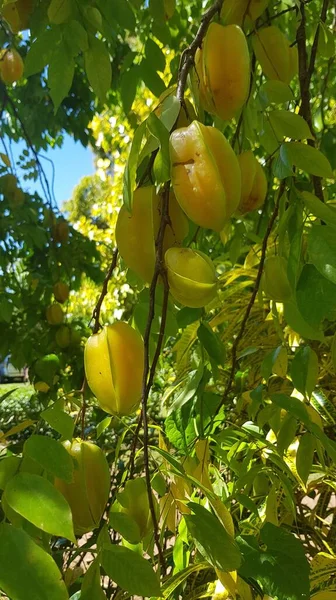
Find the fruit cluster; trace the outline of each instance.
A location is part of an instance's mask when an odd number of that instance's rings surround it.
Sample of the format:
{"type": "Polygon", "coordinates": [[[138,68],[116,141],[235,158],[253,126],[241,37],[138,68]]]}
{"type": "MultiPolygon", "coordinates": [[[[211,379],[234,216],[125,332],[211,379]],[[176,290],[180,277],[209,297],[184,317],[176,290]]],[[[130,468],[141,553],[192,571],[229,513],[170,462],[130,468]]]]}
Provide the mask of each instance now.
{"type": "MultiPolygon", "coordinates": [[[[189,248],[195,236],[189,235],[190,221],[195,226],[221,233],[232,217],[238,218],[261,207],[267,195],[267,181],[263,168],[251,150],[246,150],[237,155],[219,128],[202,124],[197,118],[193,105],[188,101],[181,109],[169,140],[171,188],[169,192],[168,209],[169,216],[162,243],[162,249],[170,294],[176,302],[188,307],[201,308],[212,302],[217,295],[218,285],[215,266],[209,257],[197,249],[189,248]]],[[[198,93],[201,109],[214,116],[217,122],[238,118],[249,96],[250,84],[250,53],[243,27],[251,27],[267,7],[268,0],[227,0],[223,5],[221,16],[222,23],[213,22],[209,25],[201,47],[196,51],[193,83],[198,93]]],[[[143,342],[139,334],[127,323],[115,323],[90,337],[85,348],[85,367],[88,384],[103,409],[111,414],[126,415],[131,413],[139,406],[143,375],[143,342]]],[[[159,231],[162,218],[164,200],[153,185],[139,186],[134,192],[132,210],[123,205],[119,213],[116,226],[116,242],[121,256],[127,267],[147,284],[152,281],[157,259],[159,231]]],[[[297,70],[296,53],[280,30],[272,26],[253,30],[252,46],[264,74],[268,77],[289,83],[297,70]]],[[[283,257],[271,257],[266,261],[263,285],[266,295],[276,301],[286,301],[291,295],[283,257]],[[277,288],[273,286],[270,274],[275,269],[279,274],[277,288]]],[[[160,118],[167,91],[155,111],[156,116],[160,118]]]]}

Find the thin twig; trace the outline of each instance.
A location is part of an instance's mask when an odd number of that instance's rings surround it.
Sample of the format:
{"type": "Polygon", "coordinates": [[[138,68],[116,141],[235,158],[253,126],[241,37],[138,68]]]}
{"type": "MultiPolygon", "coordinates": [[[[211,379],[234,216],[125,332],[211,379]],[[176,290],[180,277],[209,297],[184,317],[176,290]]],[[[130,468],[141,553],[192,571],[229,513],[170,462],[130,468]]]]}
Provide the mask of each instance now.
{"type": "Polygon", "coordinates": [[[220,14],[221,9],[223,4],[223,0],[216,0],[212,6],[203,14],[199,28],[195,37],[191,44],[182,52],[178,74],[178,80],[176,96],[183,106],[184,104],[184,93],[189,72],[194,64],[194,59],[197,49],[201,47],[206,32],[211,21],[216,14],[220,14]]]}
{"type": "Polygon", "coordinates": [[[100,313],[103,302],[106,295],[108,291],[108,284],[112,276],[113,272],[116,267],[118,258],[118,249],[116,246],[113,251],[113,256],[111,264],[104,280],[100,296],[94,309],[91,320],[94,319],[93,333],[97,333],[101,327],[100,322],[100,313]]]}
{"type": "Polygon", "coordinates": [[[255,301],[258,292],[263,271],[269,237],[272,231],[273,226],[278,214],[280,200],[285,190],[286,183],[284,179],[280,185],[277,198],[273,212],[269,221],[267,229],[262,243],[261,256],[257,276],[253,290],[236,338],[235,339],[232,346],[232,359],[229,379],[227,384],[221,401],[216,410],[215,416],[217,415],[220,409],[225,403],[228,396],[231,391],[237,366],[237,358],[238,348],[244,334],[246,325],[255,301]]]}

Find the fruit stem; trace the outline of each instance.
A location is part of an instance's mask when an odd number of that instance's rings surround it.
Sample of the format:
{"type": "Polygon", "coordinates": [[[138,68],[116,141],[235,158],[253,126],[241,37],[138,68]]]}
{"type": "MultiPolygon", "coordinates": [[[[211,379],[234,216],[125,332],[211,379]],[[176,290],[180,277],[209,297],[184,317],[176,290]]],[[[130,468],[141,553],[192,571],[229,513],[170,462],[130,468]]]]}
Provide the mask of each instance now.
{"type": "Polygon", "coordinates": [[[118,258],[118,249],[119,248],[115,247],[112,254],[112,261],[104,280],[100,296],[94,309],[91,320],[94,319],[93,334],[97,333],[101,327],[100,322],[100,313],[101,309],[104,299],[107,294],[108,290],[108,284],[116,267],[118,258]]]}

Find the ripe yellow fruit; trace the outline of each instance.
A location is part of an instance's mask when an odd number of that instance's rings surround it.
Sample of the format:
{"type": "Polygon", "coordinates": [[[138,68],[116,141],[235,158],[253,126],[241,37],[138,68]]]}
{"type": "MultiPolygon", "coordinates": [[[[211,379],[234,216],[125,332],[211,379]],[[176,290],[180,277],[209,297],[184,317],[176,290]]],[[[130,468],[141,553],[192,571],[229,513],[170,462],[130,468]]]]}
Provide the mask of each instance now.
{"type": "Polygon", "coordinates": [[[46,382],[42,381],[36,381],[38,382],[34,383],[34,387],[37,392],[46,393],[50,390],[50,387],[46,382]]]}
{"type": "Polygon", "coordinates": [[[19,53],[14,49],[2,49],[0,53],[0,72],[1,78],[5,84],[11,84],[17,81],[22,77],[24,70],[24,64],[22,59],[19,53]]]}
{"type": "Polygon", "coordinates": [[[241,28],[236,24],[224,26],[212,21],[207,31],[202,48],[198,50],[195,58],[196,78],[199,82],[200,100],[206,110],[224,120],[229,120],[242,108],[248,97],[250,80],[250,58],[246,38],[241,28]]]}
{"type": "MultiPolygon", "coordinates": [[[[131,269],[146,282],[150,282],[153,276],[156,256],[155,242],[159,229],[161,216],[160,207],[160,197],[156,195],[154,185],[135,189],[133,200],[132,214],[123,206],[119,213],[116,225],[116,241],[120,254],[129,268],[131,269]]],[[[164,250],[175,245],[180,245],[188,233],[189,225],[186,217],[177,203],[172,192],[169,199],[169,214],[171,223],[166,226],[164,241],[164,250]]]]}
{"type": "Polygon", "coordinates": [[[69,237],[69,228],[68,224],[66,220],[61,218],[56,223],[53,227],[52,230],[54,241],[60,243],[67,242],[69,237]]]}
{"type": "Polygon", "coordinates": [[[202,307],[209,303],[216,296],[217,290],[217,280],[214,266],[211,260],[202,252],[188,248],[170,248],[165,255],[165,261],[167,269],[168,281],[171,294],[177,301],[186,306],[195,308],[202,307]]]}
{"type": "Polygon", "coordinates": [[[54,483],[56,488],[61,492],[69,504],[72,512],[75,535],[82,535],[99,526],[109,496],[110,484],[110,476],[109,467],[105,455],[101,449],[93,443],[76,439],[71,442],[66,440],[63,445],[75,461],[75,466],[73,479],[73,483],[68,483],[63,480],[56,478],[54,483]]]}
{"type": "Polygon", "coordinates": [[[242,26],[248,23],[256,21],[260,17],[267,7],[269,3],[269,0],[225,0],[221,12],[221,18],[225,24],[235,24],[242,26]]]}
{"type": "Polygon", "coordinates": [[[68,326],[64,325],[57,330],[55,337],[56,342],[60,348],[67,348],[71,343],[71,330],[68,326]]]}
{"type": "Polygon", "coordinates": [[[288,40],[278,27],[274,26],[270,26],[258,30],[253,37],[252,42],[253,47],[256,57],[260,64],[263,72],[269,79],[279,80],[285,83],[289,84],[291,80],[297,73],[298,67],[297,50],[296,46],[291,48],[288,40]]]}
{"type": "Polygon", "coordinates": [[[262,278],[262,287],[266,296],[277,302],[285,302],[291,299],[292,293],[287,274],[287,263],[284,257],[279,256],[272,256],[266,259],[264,266],[264,270],[262,278]]]}
{"type": "Polygon", "coordinates": [[[102,409],[111,414],[118,415],[128,415],[132,413],[138,408],[141,398],[141,394],[144,363],[144,347],[141,335],[125,322],[117,322],[112,325],[106,326],[98,333],[92,335],[88,340],[85,347],[84,357],[85,371],[88,384],[102,409]]]}
{"type": "Polygon", "coordinates": [[[265,201],[267,190],[267,181],[264,171],[262,167],[251,151],[247,151],[237,156],[241,171],[242,187],[240,202],[237,209],[237,214],[242,215],[261,207],[265,201]]]}
{"type": "Polygon", "coordinates": [[[58,302],[63,303],[68,299],[69,295],[69,287],[66,283],[59,281],[53,287],[53,293],[55,298],[58,302]]]}
{"type": "Polygon", "coordinates": [[[60,305],[56,303],[54,303],[48,307],[46,311],[46,318],[49,324],[54,325],[58,325],[62,323],[64,318],[64,314],[62,309],[60,305]]]}
{"type": "Polygon", "coordinates": [[[170,138],[171,176],[172,183],[176,198],[182,208],[189,218],[201,227],[212,229],[219,232],[223,229],[225,223],[235,211],[239,203],[241,192],[241,176],[238,160],[230,145],[222,133],[214,127],[205,126],[197,121],[193,121],[188,127],[175,130],[170,138]]]}

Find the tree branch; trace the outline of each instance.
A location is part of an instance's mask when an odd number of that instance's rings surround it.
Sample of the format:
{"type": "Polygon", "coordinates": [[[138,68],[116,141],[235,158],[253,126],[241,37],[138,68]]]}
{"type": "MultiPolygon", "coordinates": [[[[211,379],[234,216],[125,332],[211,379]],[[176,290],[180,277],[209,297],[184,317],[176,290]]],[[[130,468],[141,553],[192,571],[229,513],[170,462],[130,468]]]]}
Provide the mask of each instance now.
{"type": "Polygon", "coordinates": [[[113,251],[113,256],[111,264],[104,280],[100,296],[94,309],[91,320],[94,319],[93,333],[97,333],[101,327],[100,322],[100,313],[103,302],[108,290],[108,284],[112,276],[113,272],[116,267],[118,258],[118,249],[116,246],[113,251]]]}
{"type": "Polygon", "coordinates": [[[176,94],[179,101],[184,105],[184,94],[188,75],[190,70],[194,64],[194,59],[197,49],[201,47],[206,32],[211,21],[216,14],[220,14],[221,9],[223,4],[223,0],[216,0],[212,6],[203,14],[199,28],[195,37],[191,44],[182,52],[179,68],[177,90],[176,94]]]}
{"type": "Polygon", "coordinates": [[[220,409],[225,403],[229,394],[231,391],[237,366],[237,358],[238,348],[244,334],[246,325],[255,301],[259,288],[265,262],[268,240],[272,230],[273,226],[278,214],[280,200],[285,190],[286,183],[284,179],[280,185],[277,198],[273,212],[269,221],[267,229],[262,243],[261,256],[257,276],[250,300],[245,312],[239,331],[232,345],[232,359],[229,379],[227,384],[221,401],[216,410],[215,416],[217,415],[220,409]]]}

